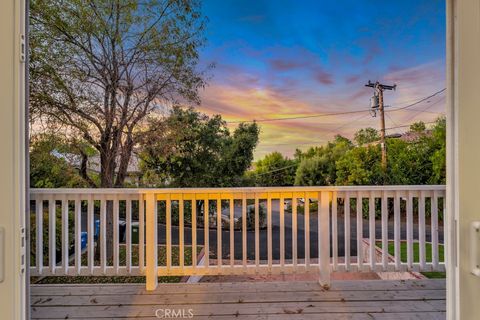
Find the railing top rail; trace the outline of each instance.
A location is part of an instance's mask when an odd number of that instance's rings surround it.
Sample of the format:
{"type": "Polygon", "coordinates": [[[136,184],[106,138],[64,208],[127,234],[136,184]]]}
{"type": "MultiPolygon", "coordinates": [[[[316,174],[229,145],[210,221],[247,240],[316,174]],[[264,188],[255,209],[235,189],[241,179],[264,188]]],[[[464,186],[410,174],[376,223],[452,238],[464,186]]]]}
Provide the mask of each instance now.
{"type": "Polygon", "coordinates": [[[153,193],[157,194],[176,193],[190,194],[195,193],[254,193],[277,192],[314,192],[329,191],[346,192],[369,191],[445,191],[445,185],[390,185],[386,186],[320,186],[298,187],[250,187],[228,188],[37,188],[30,189],[31,194],[146,194],[153,193]]]}

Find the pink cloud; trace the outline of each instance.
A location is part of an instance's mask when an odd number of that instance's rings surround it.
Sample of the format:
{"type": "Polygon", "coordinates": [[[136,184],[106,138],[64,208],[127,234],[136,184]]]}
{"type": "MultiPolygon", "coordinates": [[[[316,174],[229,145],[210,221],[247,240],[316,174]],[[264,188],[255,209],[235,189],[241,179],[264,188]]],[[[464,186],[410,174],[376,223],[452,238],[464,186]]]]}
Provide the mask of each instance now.
{"type": "MultiPolygon", "coordinates": [[[[302,87],[296,77],[276,77],[278,73],[270,72],[271,78],[249,73],[248,71],[226,66],[219,66],[223,70],[221,77],[216,77],[202,94],[202,104],[198,109],[208,114],[221,114],[226,121],[244,121],[312,115],[346,111],[355,111],[368,109],[371,89],[357,84],[361,78],[360,74],[347,77],[345,82],[336,84],[327,91],[320,90],[324,84],[331,84],[331,75],[315,68],[307,69],[307,74],[317,77],[319,91],[313,86],[308,88],[302,87]]],[[[255,154],[256,160],[267,153],[275,150],[291,156],[296,148],[305,149],[312,145],[321,145],[332,139],[337,133],[351,138],[357,130],[369,126],[378,128],[378,118],[373,118],[367,113],[350,114],[268,122],[259,122],[261,129],[260,142],[255,154]]],[[[385,103],[393,108],[406,105],[442,88],[444,84],[441,62],[433,62],[411,68],[392,71],[379,80],[398,84],[398,90],[386,92],[385,103]]],[[[444,110],[444,101],[439,97],[415,107],[400,111],[390,112],[387,118],[387,127],[393,127],[420,120],[427,122],[435,120],[444,110]]],[[[303,63],[290,63],[288,59],[282,59],[282,62],[270,62],[270,67],[284,70],[299,68],[303,63]]],[[[231,128],[237,127],[238,123],[230,123],[231,128]]]]}

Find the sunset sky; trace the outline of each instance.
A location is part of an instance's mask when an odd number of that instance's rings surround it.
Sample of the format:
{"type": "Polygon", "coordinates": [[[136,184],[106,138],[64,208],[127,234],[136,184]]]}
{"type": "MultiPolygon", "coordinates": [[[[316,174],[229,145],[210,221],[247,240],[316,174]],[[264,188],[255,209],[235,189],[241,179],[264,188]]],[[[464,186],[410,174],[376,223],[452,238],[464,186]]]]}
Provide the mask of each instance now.
{"type": "MultiPolygon", "coordinates": [[[[202,64],[215,63],[216,67],[210,71],[211,80],[202,95],[200,110],[209,114],[221,114],[233,129],[239,121],[285,118],[363,110],[368,109],[372,90],[364,86],[369,80],[398,85],[398,90],[385,92],[385,104],[390,106],[386,119],[386,128],[402,126],[420,120],[430,122],[444,112],[445,93],[403,110],[392,111],[396,108],[406,106],[445,87],[445,2],[436,0],[394,1],[269,1],[257,0],[253,1],[205,0],[202,11],[210,18],[206,35],[208,42],[201,54],[202,64]]],[[[323,144],[338,133],[350,137],[360,128],[370,126],[378,128],[379,120],[366,112],[279,121],[261,122],[260,142],[255,155],[257,159],[272,151],[278,151],[291,156],[296,148],[304,149],[310,146],[323,144]]],[[[405,128],[390,129],[388,133],[403,132],[405,128]]]]}

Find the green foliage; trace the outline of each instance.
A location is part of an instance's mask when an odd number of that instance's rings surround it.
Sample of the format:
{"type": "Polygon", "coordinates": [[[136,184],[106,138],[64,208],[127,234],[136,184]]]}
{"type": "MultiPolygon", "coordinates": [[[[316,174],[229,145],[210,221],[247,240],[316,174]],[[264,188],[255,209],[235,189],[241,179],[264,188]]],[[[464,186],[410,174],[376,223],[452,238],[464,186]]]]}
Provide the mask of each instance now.
{"type": "Polygon", "coordinates": [[[244,173],[249,166],[253,158],[253,152],[258,142],[259,129],[256,123],[248,124],[240,124],[231,135],[225,123],[220,116],[216,115],[211,117],[196,111],[192,108],[183,109],[175,106],[169,116],[163,119],[151,119],[140,143],[140,164],[143,175],[143,183],[148,186],[193,187],[214,187],[237,186],[242,185],[244,173]]]}
{"type": "Polygon", "coordinates": [[[354,138],[355,142],[360,146],[366,144],[374,142],[379,140],[380,136],[377,130],[373,128],[369,127],[367,128],[361,129],[357,132],[355,133],[354,138]]]}
{"type": "Polygon", "coordinates": [[[382,183],[381,160],[381,151],[379,145],[371,145],[373,146],[357,147],[352,149],[345,153],[345,154],[341,159],[336,162],[337,172],[337,176],[336,185],[377,185],[382,183]]]}
{"type": "Polygon", "coordinates": [[[442,117],[437,119],[436,123],[432,130],[432,135],[433,153],[430,158],[432,165],[432,175],[429,183],[438,184],[446,184],[446,118],[442,117]]]}
{"type": "MultiPolygon", "coordinates": [[[[253,206],[249,206],[247,210],[246,217],[246,224],[247,230],[254,230],[255,228],[255,209],[253,206]]],[[[258,208],[259,218],[259,228],[262,229],[266,227],[266,210],[265,206],[260,204],[258,208]]],[[[239,217],[235,224],[235,229],[241,229],[243,225],[243,217],[239,217]]]]}
{"type": "Polygon", "coordinates": [[[56,136],[44,134],[32,137],[30,144],[30,186],[34,188],[79,188],[88,186],[85,180],[80,177],[77,170],[70,165],[66,159],[66,154],[70,154],[71,149],[67,142],[56,136]]]}
{"type": "Polygon", "coordinates": [[[425,131],[426,130],[426,126],[424,122],[423,121],[419,121],[410,125],[410,131],[415,132],[421,133],[425,131]]]}
{"type": "Polygon", "coordinates": [[[391,139],[387,140],[388,159],[388,178],[387,183],[392,184],[444,184],[446,171],[446,125],[445,118],[439,118],[429,133],[426,131],[420,131],[423,123],[416,123],[411,126],[411,130],[417,133],[416,138],[411,141],[405,141],[398,139],[391,139]]]}
{"type": "Polygon", "coordinates": [[[324,146],[310,148],[304,154],[297,149],[296,158],[301,161],[295,174],[295,185],[335,185],[337,178],[337,173],[336,162],[343,157],[347,152],[353,148],[352,142],[346,138],[339,135],[337,135],[333,141],[324,146]]]}
{"type": "Polygon", "coordinates": [[[254,163],[254,170],[248,172],[247,177],[257,186],[291,186],[294,182],[294,177],[297,165],[297,161],[284,156],[278,152],[273,152],[268,154],[262,159],[254,163]]]}

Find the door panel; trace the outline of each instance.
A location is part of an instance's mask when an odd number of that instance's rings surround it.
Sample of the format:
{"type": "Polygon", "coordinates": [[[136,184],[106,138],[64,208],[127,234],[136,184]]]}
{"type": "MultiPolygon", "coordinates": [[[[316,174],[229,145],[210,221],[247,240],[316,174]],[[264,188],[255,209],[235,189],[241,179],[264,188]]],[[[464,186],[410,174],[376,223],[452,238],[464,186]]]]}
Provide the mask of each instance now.
{"type": "Polygon", "coordinates": [[[456,245],[452,246],[448,256],[454,267],[448,276],[455,276],[455,285],[447,287],[451,290],[449,296],[456,300],[456,316],[451,315],[453,319],[478,319],[480,312],[480,277],[473,274],[472,269],[472,262],[475,255],[472,251],[474,243],[480,248],[479,237],[471,237],[472,222],[480,220],[480,82],[480,1],[476,0],[454,1],[449,14],[450,19],[454,16],[453,25],[454,31],[449,53],[454,63],[453,74],[453,88],[450,87],[452,101],[449,117],[450,132],[449,157],[449,167],[448,182],[450,186],[450,198],[453,202],[450,212],[454,213],[455,220],[453,226],[457,228],[452,234],[454,240],[456,239],[456,245]]]}
{"type": "Polygon", "coordinates": [[[24,92],[25,87],[24,76],[25,65],[21,58],[21,35],[24,30],[25,9],[21,0],[4,0],[1,5],[0,16],[0,37],[1,41],[0,52],[0,132],[1,147],[0,160],[0,252],[1,256],[0,261],[0,319],[24,319],[26,314],[25,303],[26,286],[25,282],[27,269],[22,264],[22,260],[26,262],[25,252],[21,245],[27,242],[21,237],[25,231],[24,227],[25,215],[25,116],[24,92]]]}

